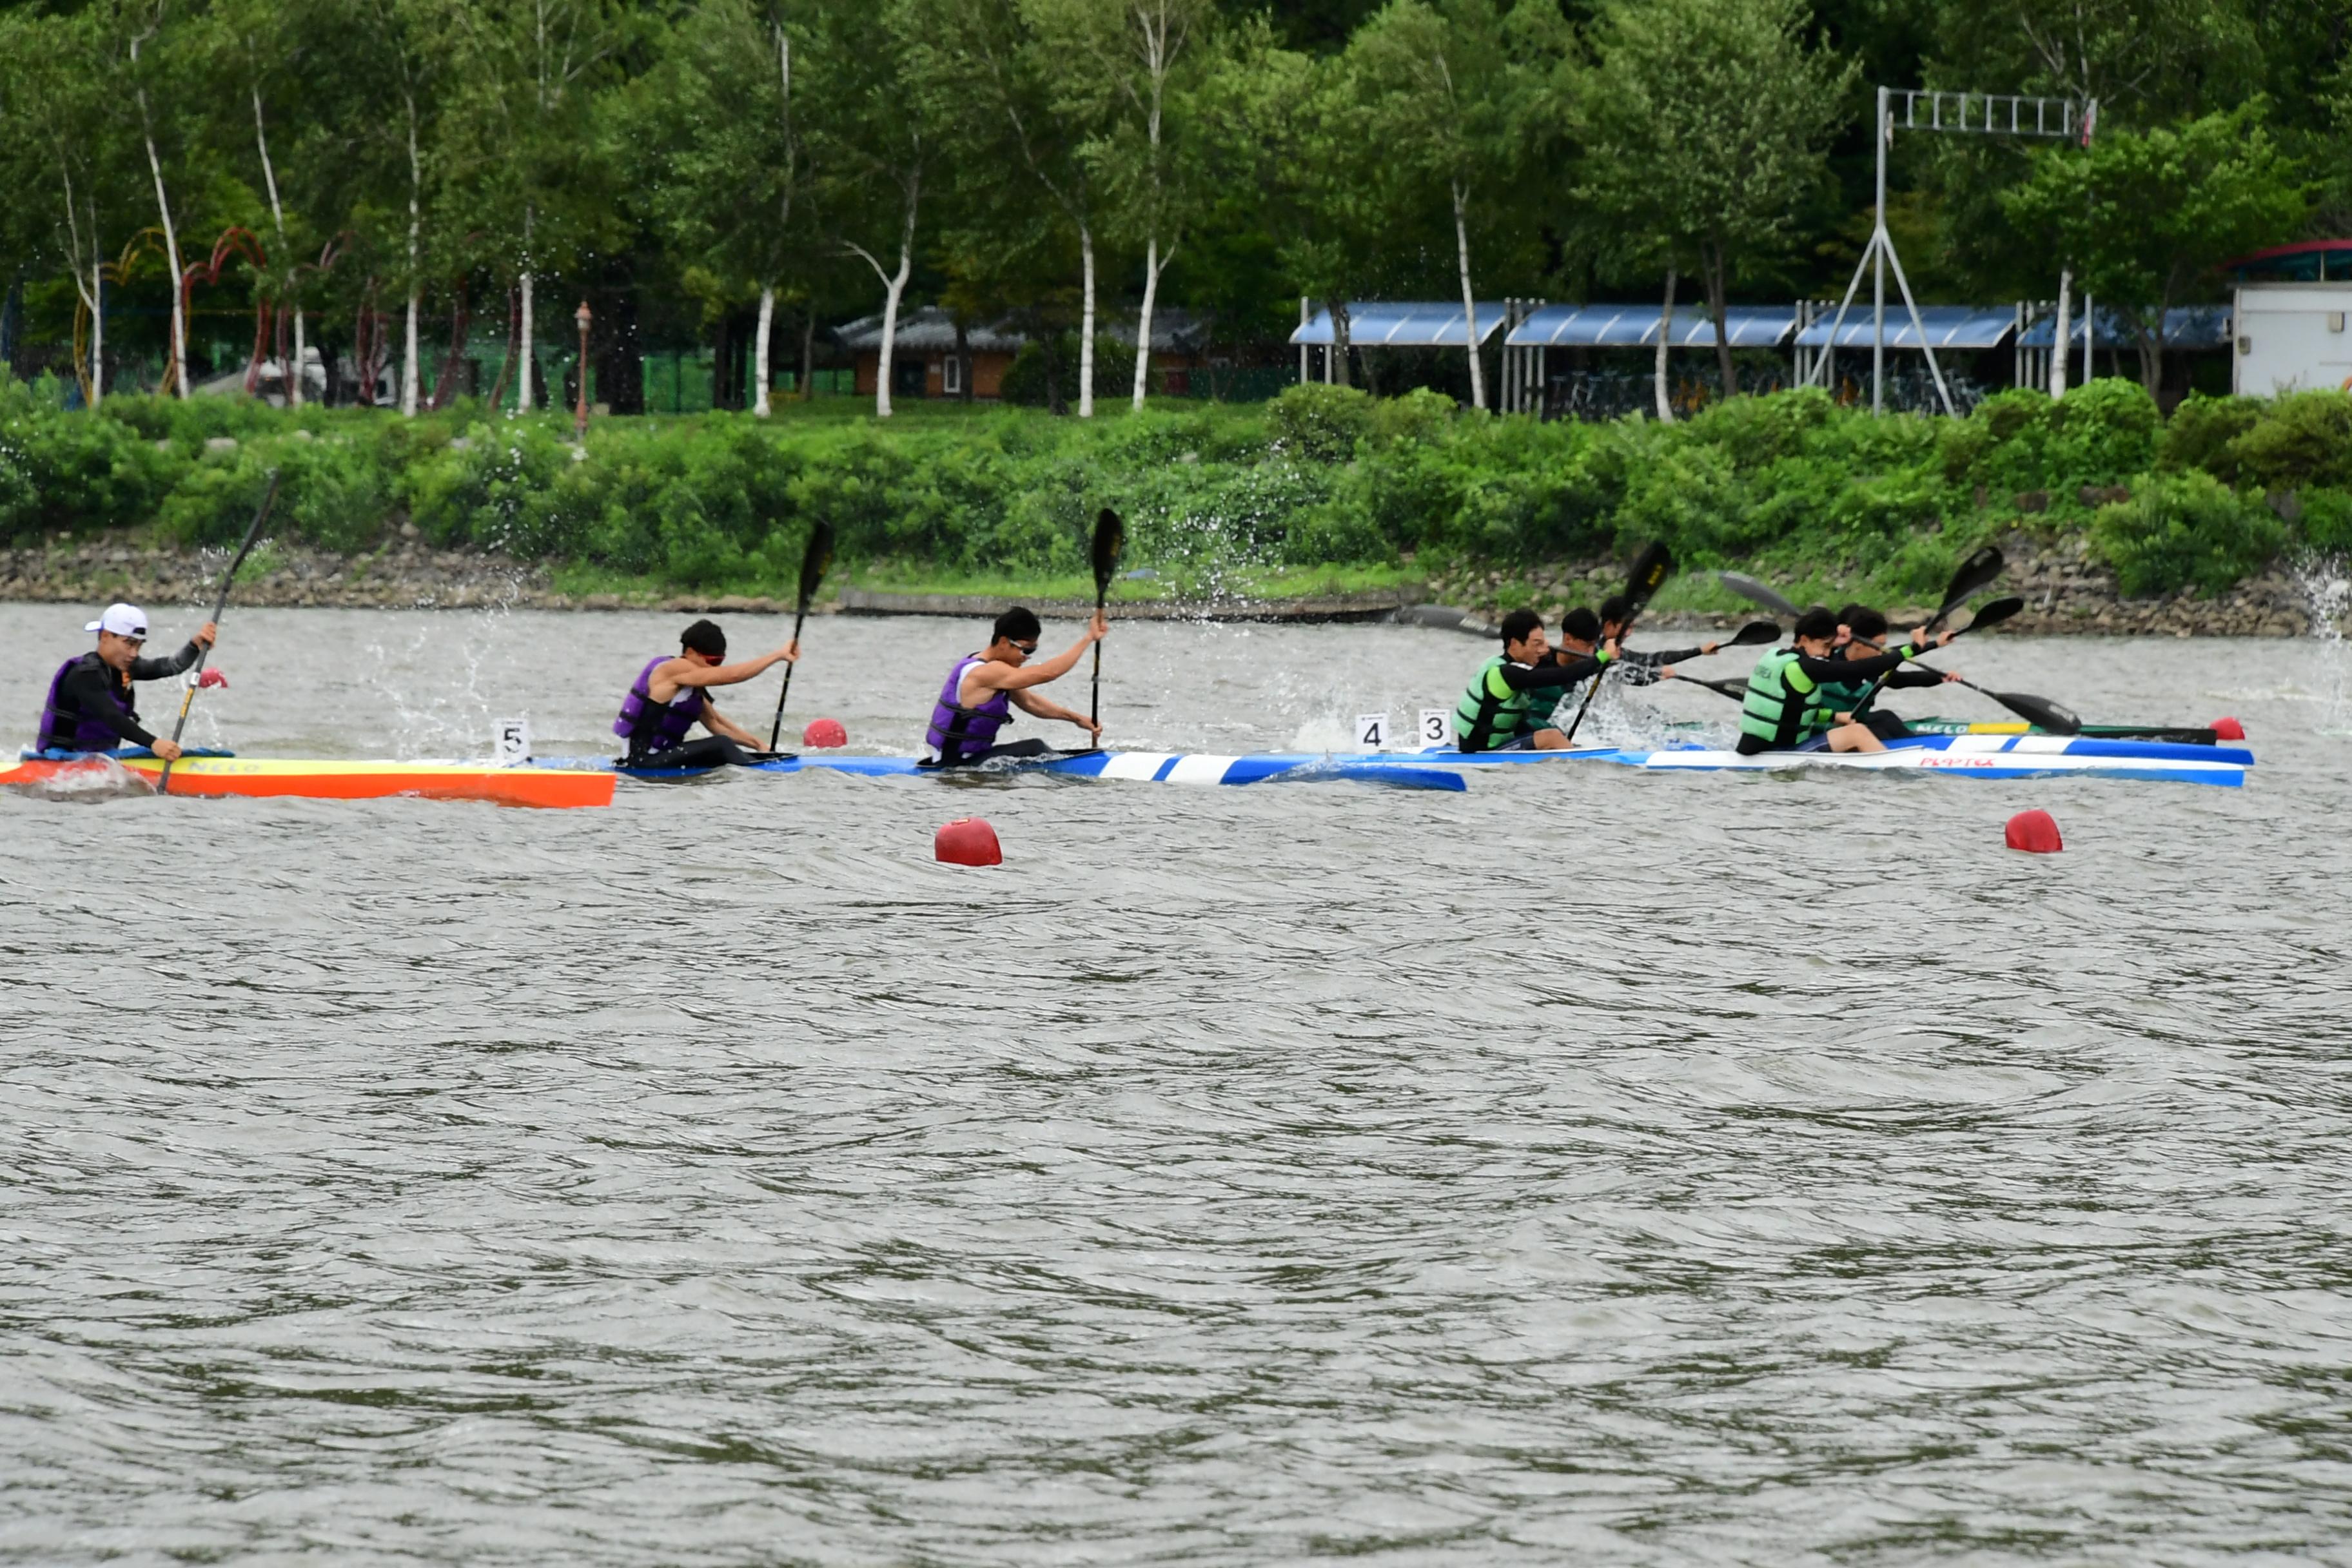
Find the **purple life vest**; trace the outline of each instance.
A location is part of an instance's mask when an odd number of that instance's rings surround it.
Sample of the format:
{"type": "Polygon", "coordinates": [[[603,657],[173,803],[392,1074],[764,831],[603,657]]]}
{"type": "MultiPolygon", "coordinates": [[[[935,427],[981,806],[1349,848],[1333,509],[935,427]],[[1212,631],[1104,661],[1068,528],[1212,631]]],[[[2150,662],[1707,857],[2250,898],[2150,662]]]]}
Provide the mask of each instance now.
{"type": "Polygon", "coordinates": [[[680,744],[694,723],[702,718],[706,699],[702,687],[681,687],[677,697],[667,705],[655,704],[649,691],[651,672],[675,656],[658,656],[646,664],[634,682],[613,726],[614,733],[629,741],[632,753],[667,750],[680,744]]]}
{"type": "Polygon", "coordinates": [[[984,752],[995,743],[996,732],[1011,719],[1009,692],[998,689],[976,707],[965,708],[959,703],[961,679],[973,666],[987,662],[978,653],[961,659],[950,671],[935,707],[924,740],[942,762],[950,763],[984,752]]]}
{"type": "Polygon", "coordinates": [[[106,752],[126,743],[114,729],[65,702],[63,689],[68,677],[85,663],[100,668],[106,677],[106,691],[122,718],[136,723],[135,698],[111,668],[104,666],[95,650],[66,661],[53,676],[40,717],[38,735],[39,749],[80,752],[106,752]]]}

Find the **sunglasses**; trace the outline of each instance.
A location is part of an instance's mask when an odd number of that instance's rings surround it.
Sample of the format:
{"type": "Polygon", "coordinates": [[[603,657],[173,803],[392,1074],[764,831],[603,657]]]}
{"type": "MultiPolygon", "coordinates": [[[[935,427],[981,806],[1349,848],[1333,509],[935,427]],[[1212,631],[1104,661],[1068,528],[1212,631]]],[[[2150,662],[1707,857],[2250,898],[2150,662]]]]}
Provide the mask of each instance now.
{"type": "Polygon", "coordinates": [[[1010,645],[1017,651],[1025,656],[1030,656],[1035,653],[1039,645],[1034,642],[1024,643],[1015,642],[1010,645]]]}

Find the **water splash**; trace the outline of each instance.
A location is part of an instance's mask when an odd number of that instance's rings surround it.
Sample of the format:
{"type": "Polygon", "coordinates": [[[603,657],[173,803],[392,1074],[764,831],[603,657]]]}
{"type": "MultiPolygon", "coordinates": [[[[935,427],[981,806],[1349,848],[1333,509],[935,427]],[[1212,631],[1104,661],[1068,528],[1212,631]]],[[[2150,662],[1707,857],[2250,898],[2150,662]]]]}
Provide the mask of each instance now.
{"type": "Polygon", "coordinates": [[[2310,699],[2325,705],[2316,728],[2319,733],[2333,736],[2352,735],[2352,716],[2347,710],[2347,668],[2344,625],[2347,609],[2352,607],[2352,577],[2347,577],[2347,563],[2342,555],[2307,552],[2291,563],[2290,570],[2305,601],[2311,636],[2316,642],[2315,667],[2319,689],[2310,699]]]}

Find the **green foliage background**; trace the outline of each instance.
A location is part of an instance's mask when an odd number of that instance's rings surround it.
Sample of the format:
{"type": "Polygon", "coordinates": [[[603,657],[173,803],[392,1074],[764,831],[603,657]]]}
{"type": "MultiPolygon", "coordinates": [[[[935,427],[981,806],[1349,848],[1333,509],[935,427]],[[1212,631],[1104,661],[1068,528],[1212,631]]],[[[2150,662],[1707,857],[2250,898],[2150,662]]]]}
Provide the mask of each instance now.
{"type": "Polygon", "coordinates": [[[100,414],[64,411],[61,387],[0,381],[0,540],[17,544],[126,527],[184,543],[236,539],[273,467],[284,474],[278,535],[353,552],[375,548],[412,523],[425,543],[585,565],[656,584],[759,593],[788,587],[812,520],[831,521],[845,569],[900,582],[1040,580],[1084,574],[1088,521],[1104,505],[1129,520],[1129,563],[1192,590],[1247,570],[1342,567],[1517,571],[1668,541],[1691,566],[1744,565],[1915,599],[1933,592],[1959,554],[2010,526],[2084,538],[2131,594],[2222,590],[2294,543],[2336,550],[2352,542],[2352,396],[2326,391],[2268,400],[2190,398],[2168,422],[2136,382],[2104,379],[2055,404],[2033,390],[1999,394],[1965,420],[1867,416],[1813,391],[1730,400],[1684,422],[1545,423],[1461,414],[1434,393],[1380,401],[1343,386],[1298,385],[1263,407],[1196,406],[1077,423],[1008,407],[897,422],[727,415],[600,422],[582,456],[561,419],[494,417],[475,406],[410,421],[363,410],[277,411],[238,400],[111,399],[100,414]],[[2292,490],[2301,516],[2288,526],[2266,497],[2292,490]]]}

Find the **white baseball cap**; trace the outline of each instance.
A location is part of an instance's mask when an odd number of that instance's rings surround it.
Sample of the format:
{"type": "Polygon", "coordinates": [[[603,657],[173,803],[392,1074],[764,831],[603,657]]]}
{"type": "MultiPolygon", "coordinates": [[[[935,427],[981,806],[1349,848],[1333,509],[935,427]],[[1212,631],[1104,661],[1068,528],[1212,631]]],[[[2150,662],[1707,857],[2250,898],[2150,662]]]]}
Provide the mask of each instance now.
{"type": "Polygon", "coordinates": [[[142,609],[126,603],[116,603],[107,607],[100,618],[85,625],[88,632],[104,631],[126,637],[143,639],[149,635],[147,618],[142,609]]]}

